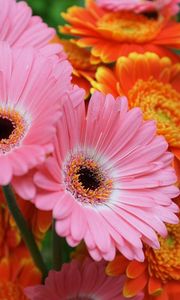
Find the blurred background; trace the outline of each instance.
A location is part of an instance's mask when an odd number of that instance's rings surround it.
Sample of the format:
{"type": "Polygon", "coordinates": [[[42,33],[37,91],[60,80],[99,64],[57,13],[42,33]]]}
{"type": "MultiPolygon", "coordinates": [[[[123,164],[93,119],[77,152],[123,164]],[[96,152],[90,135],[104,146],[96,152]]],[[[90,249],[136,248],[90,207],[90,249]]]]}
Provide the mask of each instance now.
{"type": "Polygon", "coordinates": [[[58,25],[64,24],[64,22],[61,16],[60,17],[60,12],[64,12],[66,11],[68,7],[75,5],[83,6],[84,4],[84,0],[26,0],[26,2],[30,5],[33,10],[33,14],[41,16],[43,19],[48,25],[53,27],[57,29],[58,25]]]}

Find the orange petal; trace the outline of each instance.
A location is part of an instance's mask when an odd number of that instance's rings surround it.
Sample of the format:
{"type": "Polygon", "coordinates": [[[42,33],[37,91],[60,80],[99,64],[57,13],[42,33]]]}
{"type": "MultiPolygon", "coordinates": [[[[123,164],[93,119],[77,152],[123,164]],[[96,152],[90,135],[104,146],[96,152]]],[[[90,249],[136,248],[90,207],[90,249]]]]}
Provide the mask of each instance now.
{"type": "Polygon", "coordinates": [[[172,282],[168,282],[164,287],[165,290],[168,295],[170,300],[179,300],[180,298],[180,282],[178,281],[170,281],[172,282]]]}
{"type": "MultiPolygon", "coordinates": [[[[152,298],[155,300],[176,300],[173,298],[174,299],[170,298],[169,297],[166,291],[163,289],[161,294],[158,296],[152,298]]],[[[180,300],[178,299],[180,298],[176,299],[177,300],[180,300]]]]}
{"type": "Polygon", "coordinates": [[[163,288],[162,290],[161,282],[160,280],[154,277],[150,277],[148,284],[148,291],[150,295],[157,296],[161,295],[163,288]]]}
{"type": "Polygon", "coordinates": [[[82,88],[86,91],[85,98],[86,100],[89,97],[90,93],[90,91],[91,85],[89,81],[82,77],[78,77],[74,75],[72,77],[72,83],[77,85],[81,88],[82,88]]]}
{"type": "Polygon", "coordinates": [[[20,285],[24,287],[32,285],[32,286],[37,284],[41,283],[42,276],[41,275],[40,271],[34,266],[32,262],[27,262],[27,263],[23,268],[21,274],[19,274],[18,283],[19,281],[20,285]]]}
{"type": "Polygon", "coordinates": [[[8,244],[9,247],[17,247],[18,245],[19,243],[20,245],[21,240],[21,236],[17,228],[15,227],[16,228],[11,228],[7,231],[7,235],[6,240],[8,244]]]}
{"type": "Polygon", "coordinates": [[[39,229],[44,233],[48,230],[52,222],[52,213],[50,212],[38,210],[37,213],[38,214],[37,217],[38,217],[37,222],[39,226],[39,229]]]}
{"type": "Polygon", "coordinates": [[[148,279],[148,274],[144,273],[142,275],[134,279],[127,279],[127,281],[125,283],[123,290],[123,295],[128,298],[132,297],[136,295],[143,290],[147,283],[148,279]]]}
{"type": "Polygon", "coordinates": [[[149,77],[149,63],[147,58],[146,55],[142,54],[132,53],[128,56],[133,60],[134,68],[133,66],[134,71],[133,75],[134,79],[134,85],[136,81],[140,79],[147,81],[149,77]]]}
{"type": "Polygon", "coordinates": [[[135,261],[130,262],[127,268],[126,273],[127,277],[131,279],[139,277],[142,273],[144,273],[145,270],[147,266],[147,263],[145,262],[141,262],[143,263],[133,260],[135,261]]]}
{"type": "Polygon", "coordinates": [[[115,259],[107,265],[106,270],[106,274],[109,276],[116,276],[120,275],[124,273],[127,267],[129,262],[125,257],[121,255],[117,255],[115,259]]]}
{"type": "Polygon", "coordinates": [[[131,60],[127,57],[121,56],[117,61],[115,69],[116,74],[118,78],[118,80],[122,89],[123,89],[125,95],[127,96],[129,91],[135,83],[132,78],[132,64],[131,60]]]}
{"type": "Polygon", "coordinates": [[[171,149],[174,155],[175,155],[174,158],[173,162],[173,166],[176,172],[177,178],[177,185],[180,186],[180,155],[179,157],[177,156],[176,156],[175,152],[171,149]]]}
{"type": "Polygon", "coordinates": [[[0,282],[0,299],[3,300],[11,300],[9,299],[18,300],[28,300],[24,294],[23,290],[18,284],[11,282],[0,282]]]}
{"type": "Polygon", "coordinates": [[[7,258],[2,258],[0,262],[0,280],[8,281],[10,278],[10,267],[9,262],[7,258]]]}
{"type": "Polygon", "coordinates": [[[180,160],[180,149],[179,148],[175,148],[171,147],[171,149],[170,149],[176,157],[180,160]]]}
{"type": "Polygon", "coordinates": [[[98,68],[96,74],[97,84],[96,82],[92,82],[94,83],[93,86],[101,91],[106,93],[110,93],[115,97],[119,96],[118,95],[116,88],[117,80],[115,76],[111,70],[105,67],[102,66],[98,68]]]}
{"type": "Polygon", "coordinates": [[[101,63],[101,62],[100,58],[96,57],[92,55],[91,54],[90,60],[91,64],[95,65],[101,63]]]}

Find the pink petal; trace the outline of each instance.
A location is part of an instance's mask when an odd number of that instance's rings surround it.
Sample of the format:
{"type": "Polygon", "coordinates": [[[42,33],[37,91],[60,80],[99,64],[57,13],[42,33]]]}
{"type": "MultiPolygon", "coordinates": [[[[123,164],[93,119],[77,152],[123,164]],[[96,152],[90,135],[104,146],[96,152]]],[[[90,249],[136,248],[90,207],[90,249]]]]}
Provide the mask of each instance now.
{"type": "Polygon", "coordinates": [[[84,238],[85,233],[87,229],[87,222],[85,213],[82,208],[81,205],[77,204],[75,205],[74,206],[73,213],[71,215],[71,234],[73,238],[74,239],[80,241],[84,238]]]}
{"type": "Polygon", "coordinates": [[[0,185],[4,186],[9,184],[12,178],[12,167],[10,163],[9,158],[6,156],[0,156],[0,164],[1,168],[0,175],[0,185]]]}
{"type": "Polygon", "coordinates": [[[63,219],[70,215],[73,210],[74,206],[75,206],[74,201],[75,201],[69,192],[57,192],[57,194],[61,195],[58,200],[53,209],[53,216],[54,218],[60,220],[58,219],[63,219]]]}

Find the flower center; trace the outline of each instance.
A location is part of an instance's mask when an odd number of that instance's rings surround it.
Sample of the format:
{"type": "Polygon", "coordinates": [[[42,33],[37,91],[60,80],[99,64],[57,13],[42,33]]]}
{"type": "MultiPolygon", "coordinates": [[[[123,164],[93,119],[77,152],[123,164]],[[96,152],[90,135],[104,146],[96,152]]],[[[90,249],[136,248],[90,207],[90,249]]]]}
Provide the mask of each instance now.
{"type": "Polygon", "coordinates": [[[147,120],[153,119],[157,121],[158,133],[164,135],[166,139],[170,145],[176,147],[180,147],[180,142],[179,138],[180,134],[180,94],[169,84],[164,84],[161,82],[159,82],[152,78],[146,81],[140,80],[139,79],[130,91],[128,95],[131,108],[132,107],[139,107],[142,109],[144,117],[147,120]]]}
{"type": "Polygon", "coordinates": [[[143,12],[142,15],[143,15],[149,19],[152,19],[157,20],[159,16],[157,11],[145,11],[147,12],[143,12]]]}
{"type": "Polygon", "coordinates": [[[68,163],[65,168],[65,173],[64,175],[66,187],[75,197],[79,201],[83,203],[87,203],[96,204],[101,203],[106,200],[107,200],[110,195],[112,188],[113,183],[111,179],[107,176],[106,172],[103,172],[98,164],[92,159],[84,156],[80,154],[71,158],[71,159],[68,163]]]}
{"type": "Polygon", "coordinates": [[[100,186],[101,181],[98,173],[98,169],[91,169],[85,166],[81,166],[77,174],[79,175],[78,179],[81,183],[84,189],[88,189],[95,190],[100,186]]]}
{"type": "Polygon", "coordinates": [[[98,22],[98,29],[102,35],[108,38],[111,36],[112,39],[122,42],[133,42],[142,43],[153,40],[156,36],[160,31],[163,25],[163,19],[162,15],[157,18],[151,18],[141,14],[136,14],[132,12],[122,11],[124,12],[120,12],[106,13],[98,22]]]}
{"type": "Polygon", "coordinates": [[[27,299],[23,292],[22,288],[18,285],[14,283],[10,282],[0,282],[0,299],[15,300],[27,300],[27,299]]]}
{"type": "Polygon", "coordinates": [[[13,122],[12,124],[11,120],[5,119],[7,118],[0,117],[0,140],[4,139],[8,139],[12,133],[15,128],[13,122]]]}
{"type": "Polygon", "coordinates": [[[1,108],[0,109],[0,154],[4,154],[8,152],[13,148],[19,145],[20,140],[22,139],[25,134],[27,126],[27,125],[24,119],[18,112],[8,109],[9,110],[1,108]]]}
{"type": "Polygon", "coordinates": [[[180,280],[180,228],[180,224],[176,225],[169,225],[168,223],[167,228],[168,230],[168,234],[167,238],[163,239],[162,237],[159,237],[160,247],[160,249],[156,250],[151,248],[147,248],[146,253],[147,259],[149,263],[149,269],[150,275],[152,275],[159,279],[165,283],[169,280],[180,280]]]}

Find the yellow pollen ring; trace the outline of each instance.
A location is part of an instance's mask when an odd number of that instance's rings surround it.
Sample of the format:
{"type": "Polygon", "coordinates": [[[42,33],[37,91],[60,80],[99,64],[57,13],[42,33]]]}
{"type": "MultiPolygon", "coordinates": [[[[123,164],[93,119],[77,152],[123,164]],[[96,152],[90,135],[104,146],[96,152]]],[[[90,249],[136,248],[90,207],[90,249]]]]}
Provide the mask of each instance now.
{"type": "Polygon", "coordinates": [[[146,254],[147,259],[149,263],[149,269],[150,275],[155,277],[159,279],[164,283],[165,283],[170,280],[180,280],[180,224],[174,225],[169,225],[168,223],[167,227],[168,231],[168,235],[165,239],[161,237],[159,237],[160,247],[161,248],[156,250],[148,247],[145,252],[146,254]]]}
{"type": "Polygon", "coordinates": [[[85,203],[96,204],[101,203],[107,200],[109,197],[111,193],[113,185],[113,181],[110,179],[104,174],[102,172],[97,163],[91,159],[87,158],[86,159],[83,155],[79,155],[75,157],[73,157],[66,168],[65,180],[67,188],[80,202],[85,203]],[[96,179],[97,179],[99,183],[97,187],[94,189],[89,188],[85,188],[82,182],[81,183],[79,172],[82,168],[85,168],[91,171],[96,175],[96,179]]]}
{"type": "MultiPolygon", "coordinates": [[[[26,130],[27,125],[25,121],[22,117],[17,111],[9,109],[0,108],[0,118],[8,120],[12,124],[13,128],[13,129],[8,138],[1,138],[0,141],[0,153],[5,154],[5,153],[10,151],[13,148],[18,145],[18,144],[24,135],[26,130]]],[[[0,129],[1,131],[1,127],[0,129]]]]}
{"type": "Polygon", "coordinates": [[[157,19],[150,19],[143,15],[130,12],[122,11],[124,12],[119,12],[107,13],[101,18],[99,20],[97,24],[98,30],[103,36],[108,38],[111,36],[113,40],[116,40],[122,42],[133,42],[142,43],[150,41],[156,37],[159,32],[160,32],[164,22],[162,15],[157,19]]]}
{"type": "Polygon", "coordinates": [[[176,147],[180,147],[180,138],[179,140],[180,132],[180,94],[169,84],[165,84],[154,79],[150,77],[147,81],[139,80],[136,83],[133,87],[129,92],[128,96],[129,102],[131,107],[139,107],[142,109],[144,118],[146,120],[152,120],[154,119],[157,123],[158,134],[164,135],[170,146],[176,147]]]}

